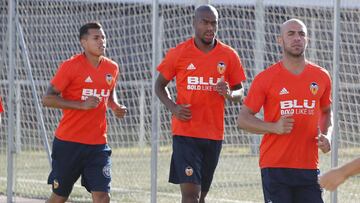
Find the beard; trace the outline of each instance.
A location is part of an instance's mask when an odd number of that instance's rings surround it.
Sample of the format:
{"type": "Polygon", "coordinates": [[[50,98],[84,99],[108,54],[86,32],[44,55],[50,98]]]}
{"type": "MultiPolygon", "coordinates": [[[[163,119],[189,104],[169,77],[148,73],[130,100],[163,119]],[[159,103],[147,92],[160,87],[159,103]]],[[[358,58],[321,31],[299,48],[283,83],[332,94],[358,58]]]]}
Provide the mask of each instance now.
{"type": "Polygon", "coordinates": [[[284,49],[284,52],[288,55],[294,57],[294,58],[303,57],[305,52],[305,48],[299,51],[295,51],[288,49],[284,49]]]}
{"type": "Polygon", "coordinates": [[[206,41],[205,39],[201,38],[201,41],[203,44],[210,45],[214,42],[215,38],[214,38],[210,41],[206,41]]]}

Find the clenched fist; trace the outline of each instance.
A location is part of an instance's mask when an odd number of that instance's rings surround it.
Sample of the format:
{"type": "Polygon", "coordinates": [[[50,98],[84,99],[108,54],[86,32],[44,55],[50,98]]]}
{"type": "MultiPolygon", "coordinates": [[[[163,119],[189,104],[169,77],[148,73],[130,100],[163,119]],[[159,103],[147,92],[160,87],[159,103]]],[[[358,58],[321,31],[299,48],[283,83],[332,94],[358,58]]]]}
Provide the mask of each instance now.
{"type": "Polygon", "coordinates": [[[86,100],[81,103],[81,109],[83,110],[87,110],[97,108],[101,100],[98,97],[94,96],[88,96],[86,100]]]}
{"type": "Polygon", "coordinates": [[[127,107],[123,105],[114,105],[114,107],[112,109],[114,113],[117,118],[123,118],[127,112],[127,107]]]}

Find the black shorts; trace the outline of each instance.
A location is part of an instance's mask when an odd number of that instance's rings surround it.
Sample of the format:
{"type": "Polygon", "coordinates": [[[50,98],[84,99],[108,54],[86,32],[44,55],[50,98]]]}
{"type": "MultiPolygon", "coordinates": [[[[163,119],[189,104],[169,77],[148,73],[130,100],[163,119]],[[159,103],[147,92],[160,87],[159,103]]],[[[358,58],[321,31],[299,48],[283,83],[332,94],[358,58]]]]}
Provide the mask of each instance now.
{"type": "Polygon", "coordinates": [[[264,199],[265,203],[306,203],[323,203],[322,196],[322,190],[318,182],[318,178],[319,170],[315,169],[302,169],[280,168],[262,168],[261,171],[264,199]]]}
{"type": "Polygon", "coordinates": [[[74,184],[81,175],[81,184],[90,192],[94,191],[105,192],[110,192],[111,172],[111,149],[107,144],[95,145],[90,145],[72,142],[64,141],[55,138],[53,142],[52,155],[52,170],[48,178],[48,184],[52,185],[53,192],[59,196],[68,197],[72,190],[74,184]]]}
{"type": "Polygon", "coordinates": [[[201,185],[201,191],[205,192],[209,191],[209,190],[218,161],[222,146],[222,140],[213,140],[196,138],[181,136],[173,135],[173,151],[171,161],[170,171],[169,178],[169,182],[176,184],[187,183],[191,183],[201,185]]]}

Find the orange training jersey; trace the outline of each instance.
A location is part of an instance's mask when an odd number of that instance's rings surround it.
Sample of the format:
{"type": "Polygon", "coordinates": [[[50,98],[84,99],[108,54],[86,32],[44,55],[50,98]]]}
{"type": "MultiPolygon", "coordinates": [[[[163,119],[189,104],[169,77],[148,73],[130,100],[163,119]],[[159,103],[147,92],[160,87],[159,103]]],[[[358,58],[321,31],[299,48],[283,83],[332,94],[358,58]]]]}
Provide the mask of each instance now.
{"type": "Polygon", "coordinates": [[[2,103],[2,99],[0,97],[0,113],[4,111],[3,108],[2,103]]]}
{"type": "Polygon", "coordinates": [[[63,98],[67,100],[78,101],[84,101],[89,96],[96,96],[102,99],[98,107],[94,109],[86,110],[63,109],[63,116],[55,133],[58,139],[62,140],[87,144],[104,144],[107,142],[106,135],[106,131],[107,127],[106,122],[106,111],[107,103],[110,93],[114,89],[118,75],[118,65],[104,56],[98,67],[94,68],[86,58],[84,54],[79,54],[64,62],[59,68],[51,83],[56,89],[60,91],[63,98]]]}
{"type": "Polygon", "coordinates": [[[291,116],[295,121],[291,133],[283,135],[271,134],[265,134],[260,145],[260,159],[259,163],[261,168],[288,168],[311,169],[317,169],[318,165],[318,147],[317,143],[318,125],[321,113],[321,108],[328,107],[331,103],[331,80],[329,74],[325,69],[313,64],[309,64],[304,68],[303,72],[298,75],[293,74],[283,67],[282,62],[278,62],[256,76],[252,84],[244,103],[249,108],[254,112],[259,112],[262,106],[264,109],[264,120],[268,122],[276,122],[282,116],[291,116]]]}
{"type": "Polygon", "coordinates": [[[170,49],[166,56],[157,69],[167,80],[171,80],[176,76],[177,99],[176,104],[191,104],[190,108],[192,115],[191,121],[179,121],[176,117],[172,116],[172,134],[177,135],[215,140],[222,140],[224,131],[224,97],[218,94],[215,90],[216,83],[224,76],[225,81],[229,83],[230,87],[240,84],[245,79],[245,75],[239,57],[234,49],[224,44],[218,40],[216,46],[209,53],[205,53],[199,50],[195,45],[194,39],[192,38],[180,44],[176,48],[170,49]]]}

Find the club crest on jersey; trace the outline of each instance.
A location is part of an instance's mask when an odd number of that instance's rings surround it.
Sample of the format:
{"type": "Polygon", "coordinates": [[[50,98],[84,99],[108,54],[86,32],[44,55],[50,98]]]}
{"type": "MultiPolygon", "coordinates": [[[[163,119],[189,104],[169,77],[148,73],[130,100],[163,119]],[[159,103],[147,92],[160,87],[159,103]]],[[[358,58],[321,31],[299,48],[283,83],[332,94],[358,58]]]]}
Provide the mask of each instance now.
{"type": "Polygon", "coordinates": [[[225,72],[226,68],[226,66],[224,62],[220,61],[217,66],[217,69],[220,74],[223,74],[225,72]]]}
{"type": "Polygon", "coordinates": [[[113,79],[112,75],[110,74],[106,74],[106,78],[105,78],[107,83],[109,84],[107,85],[111,85],[111,83],[113,79]]]}
{"type": "Polygon", "coordinates": [[[316,82],[312,82],[310,85],[310,90],[313,95],[316,95],[318,91],[319,88],[317,83],[316,82]]]}
{"type": "Polygon", "coordinates": [[[187,166],[185,169],[185,174],[188,176],[192,176],[193,174],[193,168],[191,166],[187,166]]]}

